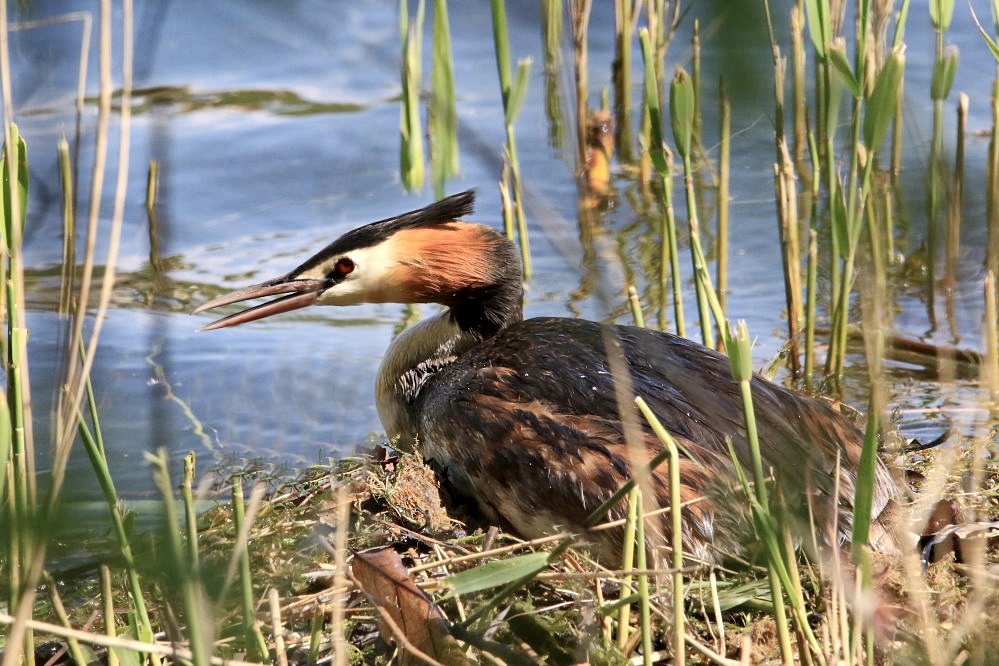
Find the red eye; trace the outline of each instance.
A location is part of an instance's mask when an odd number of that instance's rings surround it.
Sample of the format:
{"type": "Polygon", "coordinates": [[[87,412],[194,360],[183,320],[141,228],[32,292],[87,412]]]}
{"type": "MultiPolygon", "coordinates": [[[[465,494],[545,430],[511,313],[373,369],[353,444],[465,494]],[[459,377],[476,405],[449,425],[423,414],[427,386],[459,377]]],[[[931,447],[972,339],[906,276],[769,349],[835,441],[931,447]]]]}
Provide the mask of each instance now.
{"type": "Polygon", "coordinates": [[[354,262],[349,257],[341,257],[336,263],[334,271],[338,277],[342,278],[347,276],[354,270],[355,266],[354,262]]]}

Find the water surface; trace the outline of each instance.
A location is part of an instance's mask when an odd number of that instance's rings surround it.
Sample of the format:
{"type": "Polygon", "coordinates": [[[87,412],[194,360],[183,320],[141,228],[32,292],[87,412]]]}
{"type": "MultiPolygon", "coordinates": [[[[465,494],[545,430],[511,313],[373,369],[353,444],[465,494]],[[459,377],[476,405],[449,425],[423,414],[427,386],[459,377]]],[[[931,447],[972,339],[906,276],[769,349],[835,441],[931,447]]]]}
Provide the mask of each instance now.
{"type": "MultiPolygon", "coordinates": [[[[381,435],[371,393],[377,363],[404,316],[403,306],[389,304],[303,311],[211,334],[193,332],[213,315],[191,315],[192,309],[215,294],[285,272],[345,230],[430,203],[431,192],[405,194],[398,177],[399,44],[397,2],[272,2],[208,3],[163,0],[138,4],[130,171],[118,284],[93,375],[113,471],[125,494],[140,496],[150,491],[142,453],[166,446],[175,458],[197,450],[203,465],[255,455],[297,466],[351,453],[381,435]],[[147,166],[154,159],[161,167],[155,256],[143,203],[147,166]]],[[[617,203],[607,212],[593,262],[579,237],[573,159],[550,139],[552,129],[545,118],[539,3],[521,0],[508,2],[512,57],[534,59],[530,90],[517,126],[536,275],[527,287],[527,315],[565,315],[628,322],[623,293],[626,275],[648,296],[649,269],[642,264],[657,222],[634,212],[634,182],[621,171],[616,175],[617,203]]],[[[773,123],[769,49],[759,20],[720,2],[694,4],[668,55],[667,68],[689,64],[691,18],[701,20],[705,99],[716,100],[715,82],[725,76],[733,101],[732,207],[730,317],[747,320],[756,341],[757,367],[765,367],[786,340],[772,177],[773,123]]],[[[924,188],[930,121],[929,81],[932,37],[925,2],[913,3],[908,31],[907,106],[898,249],[916,268],[894,273],[895,332],[915,339],[981,350],[981,280],[985,229],[981,190],[990,117],[988,109],[993,63],[965,8],[958,8],[949,38],[963,54],[954,89],[971,97],[959,282],[953,294],[953,329],[947,324],[939,285],[933,325],[918,255],[927,237],[924,188]]],[[[25,252],[30,269],[29,318],[38,441],[46,442],[64,325],[56,313],[61,224],[55,142],[76,136],[74,108],[81,30],[72,20],[14,32],[15,115],[29,144],[32,182],[25,252]]],[[[488,3],[459,3],[451,5],[463,176],[448,185],[451,192],[475,188],[479,194],[476,219],[499,227],[499,181],[504,137],[488,3]]],[[[919,364],[895,363],[891,398],[906,434],[932,440],[948,423],[973,434],[984,420],[973,381],[939,382],[919,364]]],[[[609,83],[613,53],[611,3],[595,3],[590,46],[591,105],[609,83]]],[[[89,191],[96,119],[97,59],[92,48],[79,147],[80,193],[89,191]]],[[[91,2],[33,2],[26,18],[37,19],[96,9],[91,2]]],[[[81,454],[73,460],[71,489],[84,498],[97,495],[81,454]]],[[[864,407],[866,372],[856,356],[847,387],[847,402],[864,407]]],[[[713,152],[718,114],[710,103],[704,110],[707,146],[713,152]]],[[[570,72],[565,65],[558,79],[563,110],[571,109],[570,72]]],[[[114,167],[105,184],[101,223],[108,224],[114,167]]],[[[696,334],[695,304],[687,299],[688,330],[696,334]]]]}

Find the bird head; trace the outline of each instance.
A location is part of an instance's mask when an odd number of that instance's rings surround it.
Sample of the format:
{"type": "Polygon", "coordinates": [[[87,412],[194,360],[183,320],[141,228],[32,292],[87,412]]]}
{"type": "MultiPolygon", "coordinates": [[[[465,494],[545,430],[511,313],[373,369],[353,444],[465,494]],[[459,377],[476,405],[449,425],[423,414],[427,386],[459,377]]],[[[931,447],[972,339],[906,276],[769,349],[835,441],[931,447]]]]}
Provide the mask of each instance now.
{"type": "Polygon", "coordinates": [[[223,318],[198,329],[204,331],[233,326],[312,305],[353,305],[363,303],[438,303],[451,307],[457,314],[465,307],[480,309],[498,287],[514,285],[519,295],[521,288],[519,258],[511,242],[487,226],[457,221],[473,211],[474,191],[468,191],[447,198],[421,209],[354,229],[334,241],[287,274],[216,298],[198,307],[196,313],[226,305],[269,296],[281,297],[223,318]]]}

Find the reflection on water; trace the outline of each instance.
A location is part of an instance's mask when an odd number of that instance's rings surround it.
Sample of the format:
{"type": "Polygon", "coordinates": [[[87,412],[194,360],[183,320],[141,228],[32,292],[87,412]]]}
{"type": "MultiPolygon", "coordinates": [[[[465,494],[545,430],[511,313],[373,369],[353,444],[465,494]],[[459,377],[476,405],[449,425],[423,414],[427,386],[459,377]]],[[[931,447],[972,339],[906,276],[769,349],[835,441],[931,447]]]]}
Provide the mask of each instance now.
{"type": "MultiPolygon", "coordinates": [[[[406,195],[398,182],[399,51],[396,3],[256,2],[232,4],[151,2],[138,6],[136,78],[128,200],[119,279],[93,378],[118,484],[135,495],[149,487],[142,453],[164,445],[178,456],[192,448],[206,460],[258,455],[303,464],[352,451],[380,430],[371,395],[375,368],[405,310],[397,305],[370,305],[335,311],[314,309],[210,335],[192,333],[208,320],[188,314],[199,304],[227,289],[285,272],[322,245],[356,225],[422,206],[430,195],[406,195]],[[152,254],[144,202],[147,164],[159,164],[157,249],[152,254]]],[[[615,167],[610,203],[595,225],[578,225],[572,141],[561,141],[558,123],[569,124],[568,57],[552,78],[535,66],[517,131],[536,275],[527,288],[527,312],[629,321],[623,287],[635,283],[654,323],[660,301],[658,219],[632,174],[615,167]]],[[[757,340],[758,367],[777,355],[785,340],[784,301],[773,197],[770,74],[746,69],[752,61],[770,63],[765,41],[740,43],[738,59],[726,34],[765,34],[732,22],[726,2],[702,8],[703,82],[725,78],[733,101],[733,136],[729,315],[746,319],[757,340]]],[[[57,317],[61,220],[54,142],[73,134],[79,27],[54,24],[15,33],[16,114],[31,148],[32,186],[27,238],[31,339],[39,441],[46,441],[64,323],[57,317]]],[[[928,95],[911,92],[897,252],[908,260],[891,275],[897,334],[979,350],[984,203],[976,188],[967,188],[963,244],[951,303],[958,341],[944,325],[932,330],[920,250],[926,234],[923,194],[928,95]]],[[[451,10],[464,173],[450,190],[478,188],[478,220],[500,225],[497,189],[504,137],[487,3],[455,3],[451,10]]],[[[898,361],[891,366],[893,399],[906,435],[932,440],[949,422],[970,433],[982,422],[973,382],[942,381],[922,368],[898,361]]],[[[970,128],[988,127],[988,83],[972,74],[992,68],[969,20],[956,17],[951,35],[963,48],[956,88],[972,95],[970,128]]],[[[593,106],[612,76],[611,3],[598,3],[591,20],[590,79],[593,106]]],[[[544,61],[537,1],[508,2],[512,56],[544,61]]],[[[88,192],[95,112],[89,100],[82,118],[79,193],[88,192]]],[[[909,53],[907,91],[927,91],[930,72],[925,53],[909,53]]],[[[848,403],[864,406],[866,373],[857,356],[846,387],[848,403]]],[[[980,178],[987,141],[971,136],[967,148],[968,173],[980,178]]],[[[32,4],[32,18],[93,6],[84,2],[32,4]]],[[[682,27],[666,65],[685,62],[690,21],[682,27]]],[[[83,459],[76,461],[74,482],[83,496],[91,484],[83,459]]],[[[908,41],[918,45],[930,32],[924,22],[911,22],[908,41]]],[[[704,106],[705,135],[713,138],[717,111],[704,106]]],[[[710,210],[703,210],[705,242],[711,245],[710,210]]],[[[689,301],[687,331],[696,331],[694,303],[689,301]]],[[[95,90],[96,66],[89,68],[88,92],[95,90]]],[[[704,83],[706,98],[714,99],[714,84],[704,83]]]]}

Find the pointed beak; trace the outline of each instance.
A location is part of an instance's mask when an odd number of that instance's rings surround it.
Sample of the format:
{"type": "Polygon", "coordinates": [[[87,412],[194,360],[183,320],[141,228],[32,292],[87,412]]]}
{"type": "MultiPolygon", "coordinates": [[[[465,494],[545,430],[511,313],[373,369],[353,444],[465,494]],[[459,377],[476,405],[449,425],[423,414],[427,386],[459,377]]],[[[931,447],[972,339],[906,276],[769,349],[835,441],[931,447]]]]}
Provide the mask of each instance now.
{"type": "Polygon", "coordinates": [[[304,279],[284,276],[279,278],[248,287],[216,298],[198,307],[193,313],[198,313],[221,306],[263,297],[284,294],[285,296],[222,318],[196,330],[200,331],[208,331],[237,325],[313,305],[326,286],[325,281],[314,279],[304,279]]]}

